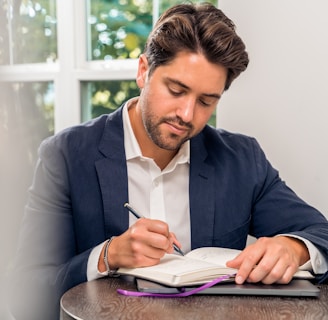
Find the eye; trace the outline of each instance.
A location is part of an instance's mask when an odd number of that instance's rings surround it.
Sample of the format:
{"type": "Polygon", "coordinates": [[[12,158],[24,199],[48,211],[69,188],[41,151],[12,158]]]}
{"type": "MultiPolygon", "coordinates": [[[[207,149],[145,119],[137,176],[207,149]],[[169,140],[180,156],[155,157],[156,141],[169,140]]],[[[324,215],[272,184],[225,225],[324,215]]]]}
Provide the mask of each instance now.
{"type": "Polygon", "coordinates": [[[211,106],[212,103],[203,99],[199,99],[199,101],[203,106],[207,107],[211,106]]]}
{"type": "Polygon", "coordinates": [[[205,107],[211,107],[219,102],[219,97],[211,95],[202,95],[200,96],[199,96],[198,100],[201,105],[205,107]]]}
{"type": "Polygon", "coordinates": [[[169,92],[174,96],[179,96],[183,94],[183,91],[171,88],[168,88],[169,92]]]}

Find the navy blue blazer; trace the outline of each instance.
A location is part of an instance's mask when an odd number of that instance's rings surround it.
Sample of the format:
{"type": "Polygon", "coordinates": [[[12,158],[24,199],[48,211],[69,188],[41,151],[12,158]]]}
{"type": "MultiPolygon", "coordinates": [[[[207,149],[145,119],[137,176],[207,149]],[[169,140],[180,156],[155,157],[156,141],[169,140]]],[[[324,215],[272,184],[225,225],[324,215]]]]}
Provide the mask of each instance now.
{"type": "MultiPolygon", "coordinates": [[[[36,291],[44,297],[57,301],[62,293],[71,287],[87,280],[86,274],[88,257],[93,247],[112,236],[122,234],[128,227],[129,215],[123,204],[128,201],[128,185],[122,117],[122,107],[112,114],[103,116],[84,124],[70,128],[44,141],[39,150],[40,157],[31,189],[20,240],[17,265],[20,273],[25,275],[19,284],[19,288],[33,284],[36,291]]],[[[280,178],[278,173],[271,165],[255,139],[206,126],[203,131],[191,140],[189,198],[190,196],[191,240],[192,248],[207,246],[217,246],[244,249],[248,234],[255,237],[270,236],[283,233],[296,234],[311,241],[328,256],[328,224],[325,217],[298,197],[280,178]]]]}

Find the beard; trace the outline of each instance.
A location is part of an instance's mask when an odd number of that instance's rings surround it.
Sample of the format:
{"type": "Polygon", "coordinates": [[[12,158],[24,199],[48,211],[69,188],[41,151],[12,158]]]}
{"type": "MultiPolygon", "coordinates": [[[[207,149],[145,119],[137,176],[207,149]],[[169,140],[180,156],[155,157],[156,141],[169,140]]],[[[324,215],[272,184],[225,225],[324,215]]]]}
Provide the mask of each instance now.
{"type": "Polygon", "coordinates": [[[181,146],[181,145],[192,137],[193,125],[189,123],[184,122],[181,118],[177,117],[167,117],[157,118],[153,113],[148,110],[142,109],[142,118],[143,124],[147,134],[154,144],[163,149],[173,151],[178,150],[181,146]],[[175,125],[173,124],[187,128],[186,135],[182,136],[172,133],[165,133],[161,131],[161,124],[165,123],[175,125]]]}

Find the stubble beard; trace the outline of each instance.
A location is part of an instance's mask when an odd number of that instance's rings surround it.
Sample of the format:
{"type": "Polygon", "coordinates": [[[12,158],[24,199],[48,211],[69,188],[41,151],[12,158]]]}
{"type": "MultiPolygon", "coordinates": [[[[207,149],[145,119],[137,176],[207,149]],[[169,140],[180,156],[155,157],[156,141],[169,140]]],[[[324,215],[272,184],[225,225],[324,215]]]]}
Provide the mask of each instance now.
{"type": "Polygon", "coordinates": [[[154,144],[163,149],[171,151],[175,151],[179,149],[185,142],[191,138],[192,125],[183,123],[182,120],[176,117],[174,118],[161,118],[157,120],[155,116],[151,112],[143,111],[142,114],[142,118],[143,124],[147,134],[154,144]],[[160,129],[160,125],[163,123],[179,123],[179,125],[183,125],[189,128],[189,131],[188,135],[182,138],[175,134],[171,133],[166,138],[163,134],[160,129]]]}

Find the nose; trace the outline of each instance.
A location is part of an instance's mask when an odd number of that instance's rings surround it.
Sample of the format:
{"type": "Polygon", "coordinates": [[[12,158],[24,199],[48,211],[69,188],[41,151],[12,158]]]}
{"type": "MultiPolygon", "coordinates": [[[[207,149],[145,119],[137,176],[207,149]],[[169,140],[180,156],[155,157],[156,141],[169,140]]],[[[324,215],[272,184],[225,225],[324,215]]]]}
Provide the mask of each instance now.
{"type": "Polygon", "coordinates": [[[195,100],[192,98],[187,98],[183,100],[185,101],[181,101],[181,103],[177,109],[176,111],[176,115],[181,118],[184,122],[188,123],[192,121],[193,119],[195,106],[196,104],[195,100]]]}

